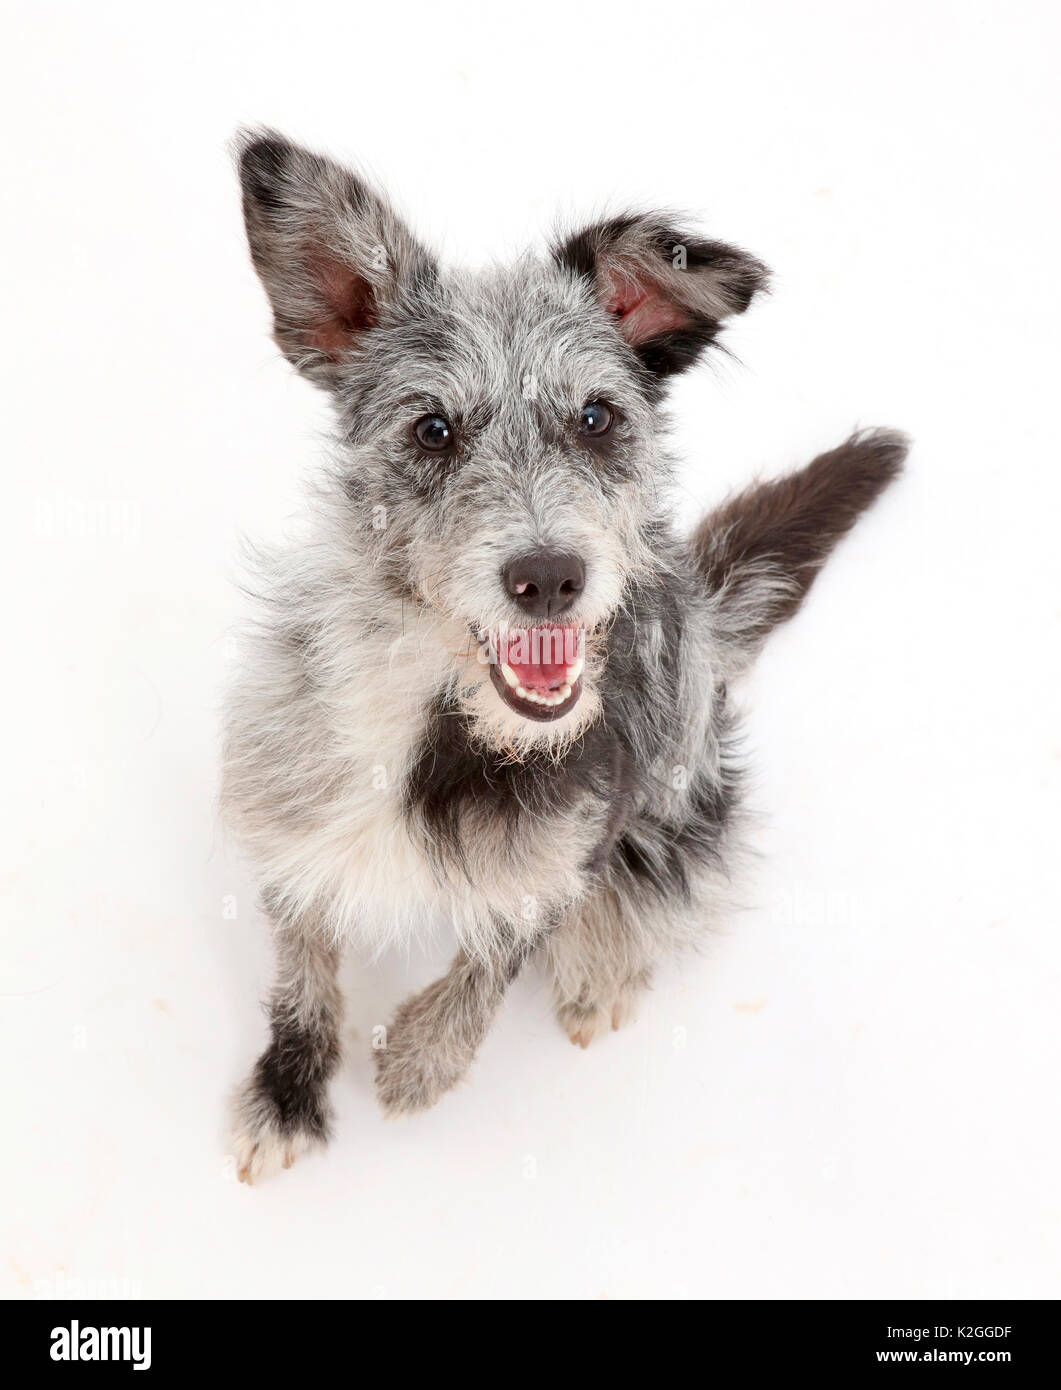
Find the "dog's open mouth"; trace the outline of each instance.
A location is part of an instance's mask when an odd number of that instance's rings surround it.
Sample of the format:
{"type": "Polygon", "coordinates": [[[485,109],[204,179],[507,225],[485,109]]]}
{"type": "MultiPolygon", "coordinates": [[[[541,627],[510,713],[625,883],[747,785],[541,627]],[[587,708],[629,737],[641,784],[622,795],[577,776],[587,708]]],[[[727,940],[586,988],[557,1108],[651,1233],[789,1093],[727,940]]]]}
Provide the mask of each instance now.
{"type": "Polygon", "coordinates": [[[491,679],[500,696],[509,707],[530,720],[547,721],[561,718],[574,708],[582,694],[582,674],[584,666],[584,630],[580,627],[548,626],[510,629],[491,635],[489,646],[491,679]]]}

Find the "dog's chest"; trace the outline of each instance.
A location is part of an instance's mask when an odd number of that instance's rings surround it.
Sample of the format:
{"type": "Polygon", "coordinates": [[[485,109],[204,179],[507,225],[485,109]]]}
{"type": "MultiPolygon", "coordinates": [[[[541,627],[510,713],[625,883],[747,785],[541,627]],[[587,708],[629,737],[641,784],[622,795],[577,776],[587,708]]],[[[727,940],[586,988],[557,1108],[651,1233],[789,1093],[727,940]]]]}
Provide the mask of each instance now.
{"type": "Polygon", "coordinates": [[[546,762],[530,768],[475,746],[462,715],[441,696],[426,695],[424,659],[395,645],[381,664],[386,676],[358,688],[335,717],[335,730],[346,770],[328,812],[326,839],[320,850],[333,858],[329,877],[340,882],[344,919],[375,938],[404,933],[432,912],[448,918],[466,938],[479,934],[498,917],[533,928],[555,902],[577,897],[598,832],[595,815],[586,815],[586,796],[577,778],[546,762]]]}

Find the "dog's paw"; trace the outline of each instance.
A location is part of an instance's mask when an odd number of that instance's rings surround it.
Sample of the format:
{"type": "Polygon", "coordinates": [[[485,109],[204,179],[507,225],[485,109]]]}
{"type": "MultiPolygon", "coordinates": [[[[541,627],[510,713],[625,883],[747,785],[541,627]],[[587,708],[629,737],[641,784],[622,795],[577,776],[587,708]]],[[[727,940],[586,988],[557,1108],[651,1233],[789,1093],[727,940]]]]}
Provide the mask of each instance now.
{"type": "Polygon", "coordinates": [[[560,1025],[573,1043],[584,1049],[597,1037],[609,1031],[616,1031],[634,1018],[637,989],[633,982],[627,982],[616,989],[611,995],[587,1001],[564,1002],[557,1005],[557,1017],[560,1025]]]}
{"type": "Polygon", "coordinates": [[[379,1102],[385,1113],[390,1117],[419,1112],[433,1107],[444,1093],[453,1087],[463,1074],[463,1069],[447,1065],[440,1051],[427,1040],[405,1040],[398,1034],[388,1034],[387,1045],[374,1052],[376,1071],[375,1080],[379,1102]]]}
{"type": "Polygon", "coordinates": [[[262,1084],[257,1071],[239,1089],[234,1099],[227,1152],[234,1158],[237,1179],[250,1185],[291,1166],[298,1156],[327,1141],[327,1115],[315,1112],[298,1119],[285,1118],[262,1084]]]}
{"type": "Polygon", "coordinates": [[[250,1185],[283,1169],[291,1167],[297,1157],[319,1141],[302,1131],[284,1134],[264,1128],[243,1128],[232,1132],[229,1142],[229,1151],[234,1158],[238,1180],[250,1185]]]}

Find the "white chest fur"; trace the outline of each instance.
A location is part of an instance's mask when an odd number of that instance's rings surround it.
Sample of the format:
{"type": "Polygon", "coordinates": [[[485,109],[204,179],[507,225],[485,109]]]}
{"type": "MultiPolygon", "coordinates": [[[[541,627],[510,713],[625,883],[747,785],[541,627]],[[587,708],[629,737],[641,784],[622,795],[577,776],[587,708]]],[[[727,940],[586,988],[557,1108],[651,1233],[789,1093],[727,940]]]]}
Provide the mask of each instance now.
{"type": "Polygon", "coordinates": [[[432,710],[438,691],[453,681],[462,633],[416,630],[405,634],[359,633],[346,667],[338,657],[308,685],[292,669],[293,656],[250,664],[231,705],[223,803],[229,821],[264,882],[295,911],[318,911],[336,933],[357,937],[373,948],[383,946],[441,918],[450,921],[471,947],[490,933],[498,916],[532,934],[545,912],[578,896],[582,886],[582,868],[597,830],[586,816],[573,811],[523,819],[515,837],[510,824],[475,812],[473,797],[459,857],[446,852],[405,806],[406,779],[416,759],[431,756],[432,710]]]}

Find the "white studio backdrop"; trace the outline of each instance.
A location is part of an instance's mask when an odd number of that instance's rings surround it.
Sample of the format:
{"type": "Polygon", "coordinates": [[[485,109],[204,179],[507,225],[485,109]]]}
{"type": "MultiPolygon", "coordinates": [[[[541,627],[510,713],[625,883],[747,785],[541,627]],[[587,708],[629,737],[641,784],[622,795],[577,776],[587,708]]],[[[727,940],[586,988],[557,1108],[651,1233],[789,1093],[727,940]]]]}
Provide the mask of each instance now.
{"type": "Polygon", "coordinates": [[[1044,3],[561,5],[405,5],[6,5],[2,23],[3,527],[5,788],[0,859],[0,1021],[6,1096],[0,1286],[7,1295],[378,1297],[1058,1297],[1058,629],[1058,12],[1044,3]],[[467,1084],[419,1120],[385,1124],[371,1095],[370,1029],[447,958],[447,940],[404,958],[348,962],[347,1062],[335,1085],[337,1142],[267,1186],[240,1188],[223,1153],[225,1093],[257,1055],[270,962],[250,880],[216,829],[217,708],[236,618],[239,537],[273,539],[288,527],[315,461],[325,406],[269,343],[266,302],[247,260],[227,141],[240,123],[264,123],[361,164],[391,192],[421,234],[458,262],[504,259],[564,221],[627,203],[679,207],[774,267],[774,293],[726,334],[730,352],[680,381],[672,401],[687,521],[738,483],[806,461],[859,424],[906,428],[915,440],[908,473],[836,556],[799,619],[775,638],[745,692],[761,861],[747,903],[701,959],[663,969],[636,1026],[580,1052],[557,1029],[540,974],[519,981],[467,1084]]]}

